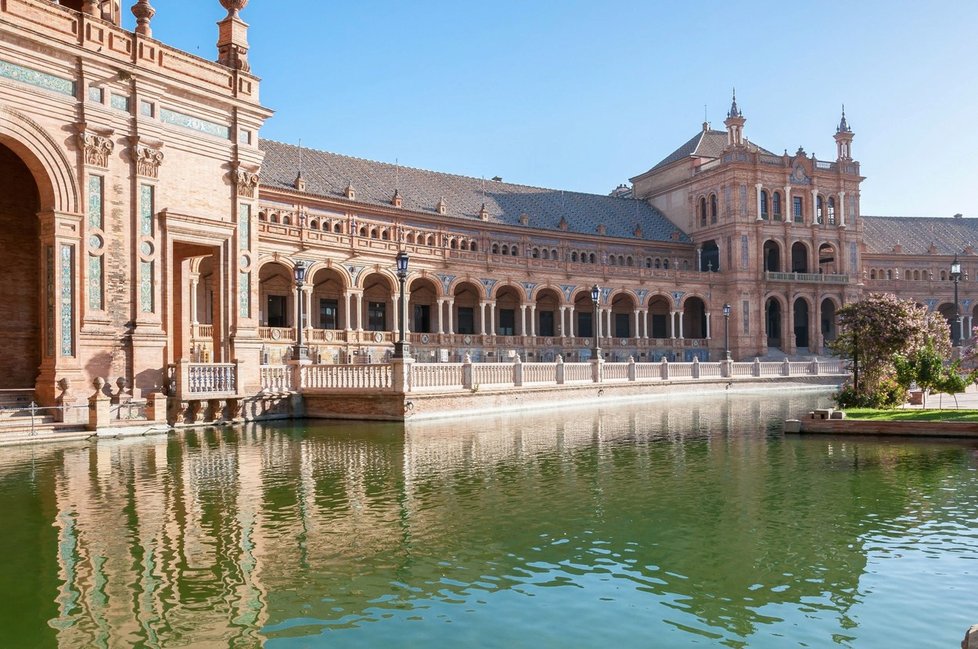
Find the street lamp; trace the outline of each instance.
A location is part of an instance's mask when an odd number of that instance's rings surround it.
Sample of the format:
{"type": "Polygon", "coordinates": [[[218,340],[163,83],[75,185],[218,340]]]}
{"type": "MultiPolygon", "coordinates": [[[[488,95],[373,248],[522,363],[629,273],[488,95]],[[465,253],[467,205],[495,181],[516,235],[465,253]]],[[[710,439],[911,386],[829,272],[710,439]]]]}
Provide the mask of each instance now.
{"type": "Polygon", "coordinates": [[[409,345],[405,340],[406,318],[407,318],[405,298],[405,286],[408,269],[409,257],[406,252],[400,251],[396,257],[396,270],[399,282],[399,286],[400,294],[399,298],[398,339],[394,346],[394,358],[405,358],[409,356],[409,345]]]}
{"type": "Polygon", "coordinates": [[[296,288],[296,295],[298,310],[298,321],[296,324],[296,343],[293,349],[293,360],[305,360],[307,357],[307,350],[303,343],[303,332],[305,324],[304,303],[302,296],[302,290],[307,269],[305,260],[297,260],[294,265],[294,277],[296,288]]]}
{"type": "Polygon", "coordinates": [[[600,321],[598,311],[598,306],[600,295],[600,289],[596,284],[591,287],[591,297],[593,305],[593,319],[594,349],[593,353],[595,359],[600,359],[601,349],[599,345],[600,327],[600,321]]]}
{"type": "Polygon", "coordinates": [[[950,271],[950,276],[954,284],[954,323],[952,329],[952,347],[958,347],[960,340],[960,318],[958,291],[958,283],[961,277],[961,266],[956,253],[951,264],[950,271]]]}
{"type": "Polygon", "coordinates": [[[729,318],[731,314],[732,308],[729,303],[725,303],[722,308],[722,314],[724,318],[724,360],[729,361],[731,358],[729,347],[729,340],[728,336],[729,326],[729,318]]]}

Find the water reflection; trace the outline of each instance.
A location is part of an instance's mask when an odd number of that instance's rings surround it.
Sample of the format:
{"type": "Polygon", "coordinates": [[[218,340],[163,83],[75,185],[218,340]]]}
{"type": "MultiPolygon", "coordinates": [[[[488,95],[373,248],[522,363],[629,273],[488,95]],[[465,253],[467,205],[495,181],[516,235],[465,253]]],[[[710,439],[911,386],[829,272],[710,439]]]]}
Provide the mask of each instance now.
{"type": "MultiPolygon", "coordinates": [[[[16,532],[0,541],[8,565],[0,568],[0,589],[38,603],[38,620],[5,612],[0,623],[26,646],[304,646],[311,636],[335,645],[597,646],[613,641],[624,646],[689,646],[706,642],[735,646],[781,646],[798,643],[851,645],[876,620],[867,616],[879,598],[862,584],[870,563],[897,556],[978,557],[975,449],[963,444],[892,444],[781,437],[782,418],[813,407],[816,396],[796,395],[777,399],[737,396],[680,404],[651,404],[408,425],[310,423],[200,431],[157,440],[109,441],[45,451],[9,449],[0,466],[0,499],[8,526],[17,514],[16,532]],[[23,574],[37,575],[35,582],[17,583],[23,574]]],[[[905,594],[902,604],[908,612],[918,603],[905,594]]],[[[947,629],[953,639],[966,623],[947,629]]]]}

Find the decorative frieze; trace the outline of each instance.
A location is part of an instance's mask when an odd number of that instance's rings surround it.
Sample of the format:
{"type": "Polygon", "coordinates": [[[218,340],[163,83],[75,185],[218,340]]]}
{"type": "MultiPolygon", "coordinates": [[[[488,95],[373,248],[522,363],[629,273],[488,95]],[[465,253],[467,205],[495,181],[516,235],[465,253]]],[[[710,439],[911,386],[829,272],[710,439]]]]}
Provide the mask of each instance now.
{"type": "Polygon", "coordinates": [[[232,173],[233,180],[236,184],[239,196],[243,197],[252,198],[256,198],[260,177],[259,172],[257,168],[248,169],[241,165],[236,165],[232,173]]]}

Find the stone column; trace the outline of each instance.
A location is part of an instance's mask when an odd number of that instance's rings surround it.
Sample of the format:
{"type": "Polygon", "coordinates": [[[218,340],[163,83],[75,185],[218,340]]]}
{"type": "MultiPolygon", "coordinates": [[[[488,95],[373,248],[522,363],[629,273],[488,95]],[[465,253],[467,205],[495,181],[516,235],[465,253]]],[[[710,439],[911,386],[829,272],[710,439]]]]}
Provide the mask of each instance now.
{"type": "Polygon", "coordinates": [[[649,339],[649,309],[645,309],[641,311],[642,333],[642,338],[646,340],[649,339]]]}
{"type": "MultiPolygon", "coordinates": [[[[838,217],[838,223],[839,227],[846,227],[846,222],[845,218],[846,216],[846,208],[845,204],[846,192],[842,190],[839,194],[839,204],[837,205],[838,217]]],[[[841,250],[840,255],[841,257],[841,250]]]]}
{"type": "Polygon", "coordinates": [[[521,302],[520,307],[521,316],[520,314],[520,329],[519,336],[527,336],[526,315],[527,305],[521,302]]]}
{"type": "Polygon", "coordinates": [[[446,298],[445,301],[447,309],[447,329],[446,333],[451,335],[455,333],[454,320],[454,298],[446,298]]]}
{"type": "Polygon", "coordinates": [[[640,325],[640,312],[637,308],[633,311],[634,319],[634,329],[632,333],[634,338],[641,338],[640,325]]]}
{"type": "Polygon", "coordinates": [[[489,304],[490,313],[489,322],[489,335],[494,336],[496,335],[495,308],[495,301],[490,301],[489,304]]]}
{"type": "Polygon", "coordinates": [[[440,335],[444,333],[443,321],[444,319],[444,306],[445,302],[444,298],[437,298],[437,308],[438,312],[437,316],[437,333],[440,335]]]}
{"type": "MultiPolygon", "coordinates": [[[[303,310],[305,322],[301,323],[306,331],[313,329],[313,321],[312,300],[314,287],[311,285],[307,285],[302,288],[303,310]]],[[[310,338],[306,338],[307,344],[310,338]]]]}
{"type": "Polygon", "coordinates": [[[762,184],[758,182],[755,186],[756,190],[756,199],[757,215],[756,220],[762,220],[762,199],[761,195],[762,189],[762,184]]]}
{"type": "Polygon", "coordinates": [[[534,304],[529,305],[530,311],[530,336],[536,337],[536,305],[534,304]]]}
{"type": "Polygon", "coordinates": [[[196,325],[199,323],[198,318],[198,299],[199,273],[189,273],[190,291],[189,298],[190,308],[190,324],[192,328],[192,337],[196,337],[196,325]]]}
{"type": "Polygon", "coordinates": [[[684,309],[678,312],[678,323],[679,325],[678,338],[685,339],[684,330],[684,324],[683,320],[684,318],[684,309]]]}
{"type": "Polygon", "coordinates": [[[784,187],[785,199],[783,209],[783,216],[785,221],[793,222],[793,216],[791,202],[791,194],[790,196],[791,188],[790,184],[784,187]]]}
{"type": "Polygon", "coordinates": [[[711,312],[707,311],[705,315],[706,315],[706,325],[705,338],[708,340],[712,338],[711,333],[711,312]]]}
{"type": "MultiPolygon", "coordinates": [[[[817,200],[818,194],[818,189],[814,186],[811,191],[812,198],[811,207],[811,223],[818,223],[818,204],[817,200]]],[[[824,208],[823,204],[823,210],[822,221],[825,222],[824,208]]]]}
{"type": "Polygon", "coordinates": [[[363,331],[363,321],[364,317],[363,308],[363,293],[358,291],[355,295],[356,309],[356,317],[357,331],[363,331]]]}
{"type": "Polygon", "coordinates": [[[484,302],[480,302],[480,335],[487,335],[486,320],[486,309],[487,303],[483,301],[484,302]]]}
{"type": "Polygon", "coordinates": [[[343,293],[344,308],[343,311],[343,328],[348,331],[352,330],[352,324],[353,324],[351,303],[352,293],[348,288],[343,293]]]}
{"type": "Polygon", "coordinates": [[[670,329],[669,333],[671,339],[675,340],[677,338],[676,333],[677,332],[676,321],[677,311],[670,311],[670,329]]]}
{"type": "Polygon", "coordinates": [[[558,336],[562,337],[566,336],[570,329],[566,326],[566,306],[559,306],[560,319],[560,323],[557,332],[558,336]]]}

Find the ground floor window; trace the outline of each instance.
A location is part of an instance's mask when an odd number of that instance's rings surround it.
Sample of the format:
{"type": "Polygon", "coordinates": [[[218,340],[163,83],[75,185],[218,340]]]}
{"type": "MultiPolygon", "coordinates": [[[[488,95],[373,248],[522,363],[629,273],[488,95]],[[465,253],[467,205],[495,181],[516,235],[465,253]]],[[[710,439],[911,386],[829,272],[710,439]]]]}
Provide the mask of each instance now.
{"type": "Polygon", "coordinates": [[[287,326],[287,297],[279,295],[267,295],[267,302],[266,320],[267,326],[274,327],[283,327],[287,326]]]}
{"type": "Polygon", "coordinates": [[[622,338],[629,338],[629,314],[625,313],[616,313],[614,318],[615,330],[615,337],[622,338]]]}
{"type": "Polygon", "coordinates": [[[474,307],[459,307],[457,311],[457,332],[460,334],[474,334],[474,307]]]}
{"type": "Polygon", "coordinates": [[[420,333],[431,333],[430,310],[430,305],[414,305],[413,324],[413,331],[420,333]]]}
{"type": "Polygon", "coordinates": [[[663,339],[668,337],[668,322],[666,314],[652,314],[652,338],[663,339]]]}
{"type": "Polygon", "coordinates": [[[554,311],[541,311],[539,314],[539,335],[542,336],[551,337],[555,336],[554,317],[554,311]]]}
{"type": "Polygon", "coordinates": [[[368,331],[387,331],[386,310],[386,304],[382,302],[368,302],[368,331]]]}
{"type": "Polygon", "coordinates": [[[511,336],[515,334],[515,309],[500,309],[499,316],[499,334],[511,336]]]}
{"type": "Polygon", "coordinates": [[[594,335],[594,331],[592,313],[584,312],[577,312],[577,335],[580,337],[590,337],[594,335]]]}
{"type": "Polygon", "coordinates": [[[339,329],[338,316],[338,301],[333,299],[321,299],[319,304],[320,308],[320,327],[323,329],[339,329]]]}

